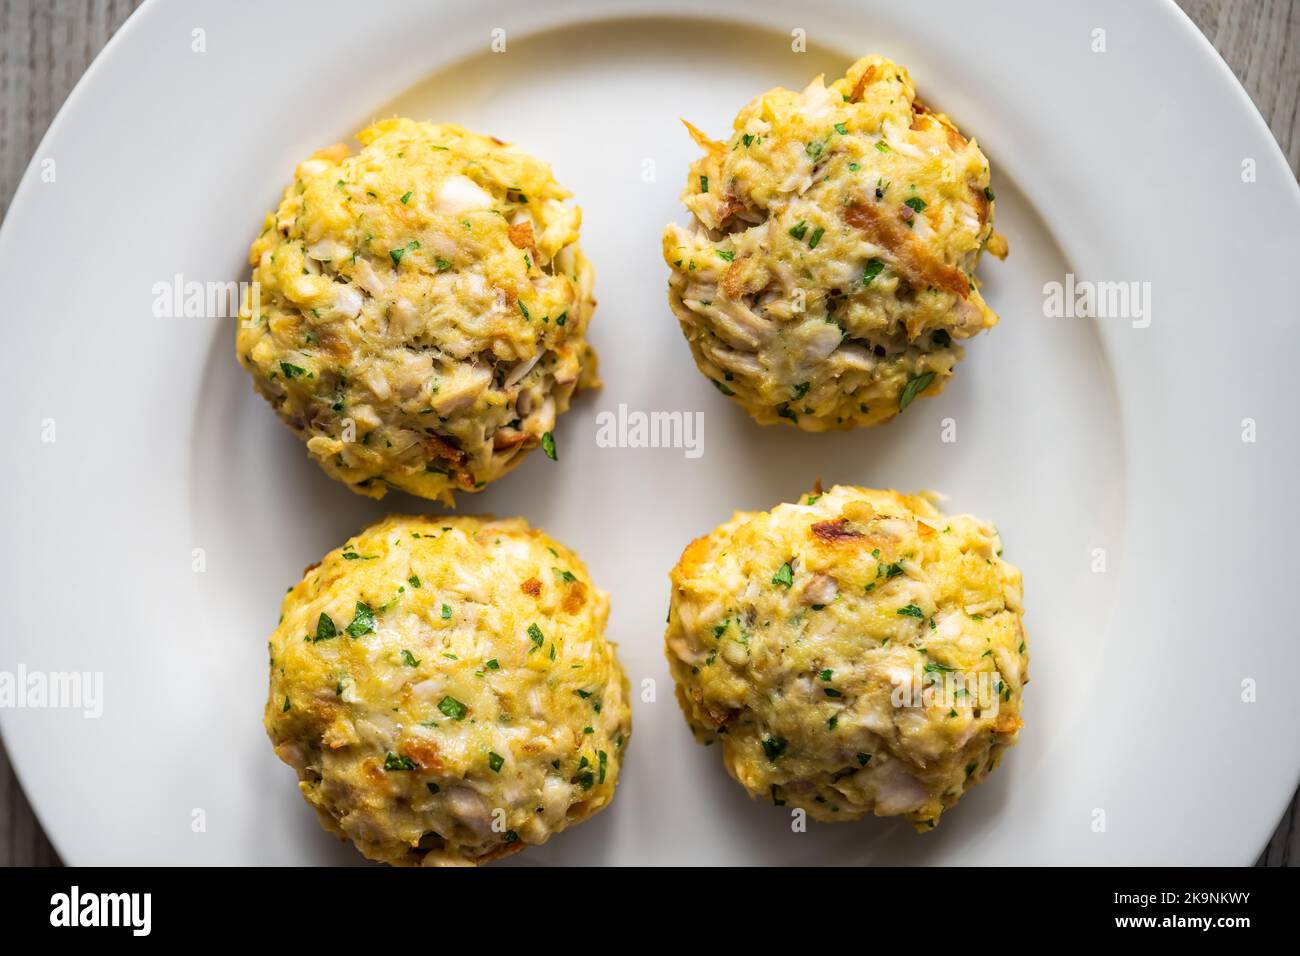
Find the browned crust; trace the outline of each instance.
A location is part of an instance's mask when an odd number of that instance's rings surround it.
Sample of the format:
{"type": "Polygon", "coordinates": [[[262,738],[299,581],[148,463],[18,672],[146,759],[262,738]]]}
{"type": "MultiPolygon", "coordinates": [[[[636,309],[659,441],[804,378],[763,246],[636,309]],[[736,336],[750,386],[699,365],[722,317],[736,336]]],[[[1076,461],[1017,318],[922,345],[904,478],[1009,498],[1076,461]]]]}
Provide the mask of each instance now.
{"type": "Polygon", "coordinates": [[[863,533],[849,527],[847,519],[841,518],[836,520],[818,522],[812,525],[810,529],[813,536],[822,542],[835,543],[864,537],[863,533]]]}
{"type": "Polygon", "coordinates": [[[742,257],[733,261],[725,271],[720,286],[723,296],[729,300],[736,301],[747,295],[761,291],[770,281],[770,272],[751,257],[742,257]]]}
{"type": "Polygon", "coordinates": [[[507,227],[508,237],[511,244],[518,248],[526,250],[532,254],[533,262],[537,264],[538,258],[532,224],[528,220],[507,227]]]}
{"type": "Polygon", "coordinates": [[[586,586],[580,581],[575,580],[569,583],[566,593],[562,601],[562,608],[565,613],[574,614],[578,613],[586,603],[586,586]]]}
{"type": "Polygon", "coordinates": [[[448,441],[437,435],[425,434],[422,439],[432,458],[442,459],[458,465],[463,462],[465,456],[463,452],[448,441]]]}
{"type": "Polygon", "coordinates": [[[710,154],[716,157],[722,156],[726,150],[725,144],[712,139],[688,121],[681,119],[693,141],[701,148],[710,154]]]}
{"type": "Polygon", "coordinates": [[[926,253],[903,224],[895,217],[890,215],[882,204],[875,202],[857,202],[846,207],[843,217],[846,223],[862,232],[872,243],[889,250],[892,266],[915,287],[923,289],[932,286],[952,293],[964,299],[969,297],[969,281],[959,269],[943,263],[926,253]]]}
{"type": "Polygon", "coordinates": [[[1017,715],[1005,712],[1000,712],[994,726],[996,732],[1002,734],[1012,734],[1018,732],[1023,726],[1023,720],[1017,715]]]}
{"type": "Polygon", "coordinates": [[[520,588],[523,593],[535,598],[539,596],[541,592],[541,583],[536,577],[531,577],[520,584],[520,588]]]}
{"type": "Polygon", "coordinates": [[[426,738],[412,736],[405,739],[399,744],[399,752],[414,761],[423,769],[441,769],[443,765],[440,754],[440,750],[435,742],[426,738]]]}
{"type": "Polygon", "coordinates": [[[517,840],[513,842],[498,844],[494,848],[475,858],[466,858],[476,865],[495,861],[522,851],[528,845],[521,840],[517,840]]]}
{"type": "Polygon", "coordinates": [[[528,441],[531,436],[526,433],[518,431],[508,433],[498,432],[493,439],[493,446],[495,450],[503,450],[521,445],[528,441]]]}
{"type": "Polygon", "coordinates": [[[858,102],[867,85],[875,80],[877,66],[873,64],[867,67],[859,78],[849,96],[849,102],[858,102]]]}
{"type": "Polygon", "coordinates": [[[976,211],[981,228],[987,224],[989,215],[989,201],[983,188],[973,183],[968,185],[971,191],[973,204],[976,211]]]}

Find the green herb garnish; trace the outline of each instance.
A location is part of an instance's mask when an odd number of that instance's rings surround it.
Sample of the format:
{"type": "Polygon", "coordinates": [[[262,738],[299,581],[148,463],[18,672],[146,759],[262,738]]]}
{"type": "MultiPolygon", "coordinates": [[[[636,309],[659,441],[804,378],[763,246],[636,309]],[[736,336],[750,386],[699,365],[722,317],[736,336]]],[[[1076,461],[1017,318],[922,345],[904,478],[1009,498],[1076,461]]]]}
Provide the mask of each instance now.
{"type": "Polygon", "coordinates": [[[388,752],[383,767],[385,771],[414,771],[416,768],[414,761],[407,757],[388,752]]]}
{"type": "Polygon", "coordinates": [[[468,712],[468,707],[458,700],[450,696],[444,696],[438,704],[439,711],[449,718],[459,721],[464,719],[468,712]]]}
{"type": "Polygon", "coordinates": [[[784,753],[787,747],[787,742],[783,738],[766,736],[761,740],[762,748],[765,755],[769,761],[774,761],[784,753]]]}
{"type": "Polygon", "coordinates": [[[366,603],[358,601],[356,604],[353,621],[346,627],[346,632],[350,637],[355,638],[374,631],[374,618],[373,611],[366,603]]]}
{"type": "Polygon", "coordinates": [[[338,632],[335,624],[330,616],[322,612],[319,616],[316,628],[316,632],[314,640],[318,642],[336,637],[338,632]]]}
{"type": "Polygon", "coordinates": [[[863,282],[864,286],[870,285],[873,280],[880,274],[884,267],[884,262],[877,258],[873,257],[868,260],[864,271],[863,282]]]}
{"type": "Polygon", "coordinates": [[[936,373],[932,370],[920,375],[909,379],[899,397],[899,409],[900,413],[922,392],[933,382],[936,373]]]}

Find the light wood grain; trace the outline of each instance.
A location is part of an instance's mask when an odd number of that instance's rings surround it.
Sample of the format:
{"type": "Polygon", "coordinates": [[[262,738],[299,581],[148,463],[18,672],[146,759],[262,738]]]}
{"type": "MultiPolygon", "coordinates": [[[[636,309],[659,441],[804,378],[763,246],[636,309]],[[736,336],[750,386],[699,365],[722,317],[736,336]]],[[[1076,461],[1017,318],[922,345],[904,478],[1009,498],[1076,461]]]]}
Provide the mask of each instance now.
{"type": "MultiPolygon", "coordinates": [[[[0,0],[0,217],[5,212],[25,168],[56,111],[100,49],[141,0],[0,0]]],[[[1300,0],[1177,0],[1231,67],[1263,114],[1294,172],[1300,171],[1300,0]]],[[[58,857],[39,826],[0,745],[0,865],[59,865],[58,857]]],[[[1300,861],[1300,798],[1297,794],[1258,864],[1286,867],[1300,861]]]]}

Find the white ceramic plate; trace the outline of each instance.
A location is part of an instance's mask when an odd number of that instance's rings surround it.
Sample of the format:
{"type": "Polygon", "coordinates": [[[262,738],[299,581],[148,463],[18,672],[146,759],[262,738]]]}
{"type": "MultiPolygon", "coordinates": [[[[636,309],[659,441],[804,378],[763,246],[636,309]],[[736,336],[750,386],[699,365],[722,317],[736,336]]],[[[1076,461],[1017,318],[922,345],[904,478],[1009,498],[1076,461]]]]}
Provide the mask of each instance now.
{"type": "Polygon", "coordinates": [[[600,302],[592,332],[607,386],[561,419],[558,465],[538,455],[463,509],[522,515],[578,550],[614,600],[609,629],[635,685],[654,682],[656,700],[637,699],[626,771],[611,809],[516,860],[522,863],[1251,863],[1300,777],[1297,522],[1296,300],[1290,282],[1300,258],[1300,191],[1265,126],[1222,62],[1172,3],[771,2],[324,3],[154,3],[134,16],[85,76],[44,140],[0,234],[6,467],[0,671],[102,673],[102,717],[71,709],[0,709],[8,754],[57,849],[69,863],[321,863],[361,859],[321,830],[262,733],[267,644],[282,594],[308,564],[383,512],[433,508],[411,497],[368,503],[327,479],[253,391],[233,355],[233,320],[154,317],[154,283],[244,278],[246,248],[298,159],[391,112],[462,123],[546,157],[580,202],[600,302]],[[747,798],[685,730],[661,651],[667,572],[687,542],[741,508],[767,508],[806,489],[821,480],[946,492],[949,507],[994,519],[1024,577],[1032,662],[1022,739],[995,774],[923,838],[896,820],[791,830],[787,812],[747,798]],[[695,152],[677,117],[721,135],[742,103],[772,85],[799,86],[870,51],[907,63],[925,98],[951,115],[989,154],[1010,259],[980,269],[1002,325],[973,342],[947,391],[877,430],[825,436],[754,425],[698,375],[666,302],[659,241],[695,152]],[[596,416],[623,403],[633,410],[703,411],[703,452],[597,447],[596,416]],[[1122,318],[1047,318],[1043,287],[1071,273],[1087,281],[1150,283],[1150,327],[1122,318]],[[505,29],[506,52],[489,52],[493,28],[505,29]],[[940,441],[944,418],[956,421],[957,442],[940,441]],[[791,51],[794,29],[806,31],[807,53],[791,51]]]}

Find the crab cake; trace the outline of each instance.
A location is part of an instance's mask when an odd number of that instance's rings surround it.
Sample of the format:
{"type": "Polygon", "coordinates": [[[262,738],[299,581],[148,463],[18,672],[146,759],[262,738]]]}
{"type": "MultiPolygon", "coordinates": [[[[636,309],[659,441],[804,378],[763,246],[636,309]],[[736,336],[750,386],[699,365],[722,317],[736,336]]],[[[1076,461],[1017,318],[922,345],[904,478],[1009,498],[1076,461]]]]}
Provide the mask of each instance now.
{"type": "Polygon", "coordinates": [[[867,814],[906,816],[919,830],[936,827],[941,813],[995,768],[1005,749],[1016,743],[1028,661],[1023,627],[1020,571],[1003,559],[996,529],[969,515],[945,516],[925,497],[840,485],[763,513],[741,513],[690,545],[671,574],[672,590],[666,648],[680,703],[694,735],[702,743],[720,742],[726,770],[752,795],[797,808],[822,821],[850,820],[867,814]]]}
{"type": "Polygon", "coordinates": [[[939,393],[963,351],[957,343],[995,325],[998,318],[982,299],[974,272],[982,250],[1004,257],[1007,243],[993,228],[994,201],[987,158],[944,114],[933,112],[919,100],[906,69],[881,57],[869,55],[828,86],[819,75],[802,93],[776,87],[741,109],[727,142],[716,142],[686,124],[706,155],[692,164],[683,200],[695,219],[690,229],[670,224],[663,234],[663,255],[670,268],[669,299],[701,372],[763,425],[784,421],[812,431],[880,424],[904,410],[918,395],[939,393]]]}
{"type": "Polygon", "coordinates": [[[609,598],[593,584],[578,557],[521,519],[389,517],[367,529],[314,565],[284,599],[280,622],[270,641],[270,687],[264,722],[278,756],[298,772],[300,790],[327,829],[352,841],[365,856],[397,865],[479,864],[516,852],[591,816],[611,802],[630,729],[628,680],[604,634],[609,598]]]}
{"type": "Polygon", "coordinates": [[[512,468],[539,443],[554,458],[552,428],[578,388],[598,385],[595,355],[584,336],[593,310],[591,265],[577,245],[581,214],[545,164],[510,145],[455,127],[392,118],[360,131],[361,152],[350,156],[341,144],[303,161],[249,252],[257,295],[245,297],[237,338],[237,355],[260,393],[307,443],[308,452],[327,472],[361,494],[379,499],[392,487],[451,505],[454,491],[477,491],[512,468]]]}

